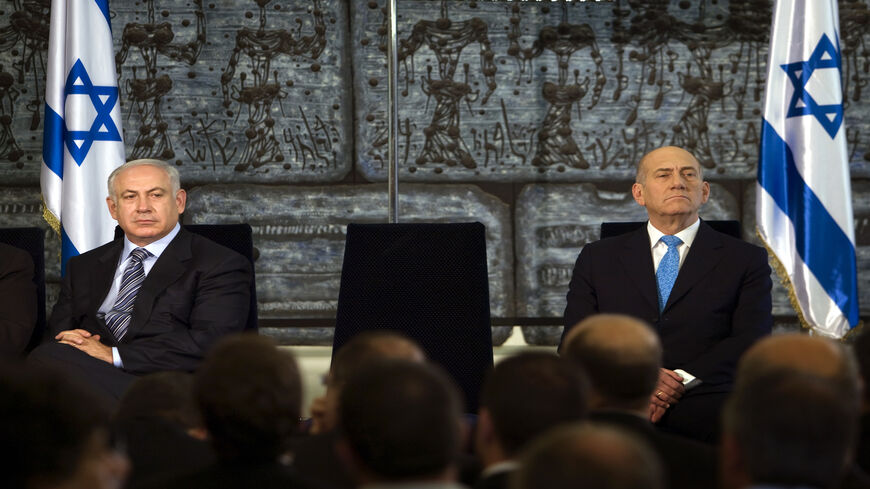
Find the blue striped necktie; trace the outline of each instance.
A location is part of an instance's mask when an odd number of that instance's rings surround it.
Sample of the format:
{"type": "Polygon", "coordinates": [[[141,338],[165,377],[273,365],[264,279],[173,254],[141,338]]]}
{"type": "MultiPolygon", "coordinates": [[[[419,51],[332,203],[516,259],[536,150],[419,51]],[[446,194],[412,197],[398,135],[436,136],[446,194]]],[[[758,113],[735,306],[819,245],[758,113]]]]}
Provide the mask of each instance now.
{"type": "Polygon", "coordinates": [[[683,241],[675,235],[664,235],[661,239],[667,246],[667,251],[662,259],[656,272],[656,277],[658,288],[659,311],[662,312],[667,302],[679,271],[679,256],[678,247],[683,241]]]}
{"type": "Polygon", "coordinates": [[[131,320],[131,315],[137,294],[145,278],[143,260],[151,254],[143,248],[136,248],[130,252],[130,261],[124,271],[118,295],[112,309],[105,316],[106,325],[119,342],[126,333],[131,320]]]}

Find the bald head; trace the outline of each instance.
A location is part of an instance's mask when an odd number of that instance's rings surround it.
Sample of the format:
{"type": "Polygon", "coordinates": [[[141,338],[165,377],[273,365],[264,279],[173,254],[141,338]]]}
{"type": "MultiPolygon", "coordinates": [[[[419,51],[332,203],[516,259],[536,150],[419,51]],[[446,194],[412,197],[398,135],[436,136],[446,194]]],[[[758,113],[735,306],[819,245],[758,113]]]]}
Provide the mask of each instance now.
{"type": "Polygon", "coordinates": [[[617,407],[635,409],[648,407],[648,399],[655,387],[662,360],[662,348],[656,333],[644,322],[626,315],[610,314],[601,314],[587,318],[572,329],[566,337],[562,354],[568,359],[582,366],[587,373],[599,407],[617,407]]]}
{"type": "Polygon", "coordinates": [[[362,365],[372,361],[385,360],[405,360],[418,363],[425,362],[425,355],[420,347],[412,340],[396,332],[380,330],[381,331],[369,331],[358,334],[345,344],[335,355],[330,370],[331,382],[342,383],[351,372],[357,369],[362,365]]]}
{"type": "Polygon", "coordinates": [[[554,429],[533,444],[525,454],[512,485],[512,489],[535,489],[543,487],[550,489],[566,489],[580,487],[591,489],[657,489],[663,487],[660,462],[650,448],[629,434],[614,428],[587,424],[554,429]]]}
{"type": "Polygon", "coordinates": [[[787,371],[812,375],[831,382],[845,396],[843,400],[857,399],[859,392],[859,384],[856,363],[850,352],[834,341],[818,337],[812,337],[802,334],[794,333],[766,337],[755,344],[745,353],[738,366],[737,375],[737,386],[741,384],[777,371],[787,371]]]}

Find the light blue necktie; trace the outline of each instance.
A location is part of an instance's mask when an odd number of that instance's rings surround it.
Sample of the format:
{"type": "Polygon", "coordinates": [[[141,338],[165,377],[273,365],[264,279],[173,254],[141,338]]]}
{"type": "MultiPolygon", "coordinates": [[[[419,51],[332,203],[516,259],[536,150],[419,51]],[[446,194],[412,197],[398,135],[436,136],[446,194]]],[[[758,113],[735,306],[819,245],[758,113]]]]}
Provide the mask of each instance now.
{"type": "Polygon", "coordinates": [[[124,271],[120,288],[115,302],[112,308],[105,316],[105,320],[108,327],[118,341],[122,339],[126,333],[131,319],[131,315],[137,294],[145,278],[143,260],[151,254],[143,248],[136,248],[130,252],[130,261],[124,271]]]}
{"type": "Polygon", "coordinates": [[[679,257],[678,246],[682,243],[681,239],[673,235],[664,235],[661,239],[667,246],[667,251],[662,259],[656,272],[656,277],[658,288],[659,312],[663,311],[678,274],[679,268],[679,257]]]}

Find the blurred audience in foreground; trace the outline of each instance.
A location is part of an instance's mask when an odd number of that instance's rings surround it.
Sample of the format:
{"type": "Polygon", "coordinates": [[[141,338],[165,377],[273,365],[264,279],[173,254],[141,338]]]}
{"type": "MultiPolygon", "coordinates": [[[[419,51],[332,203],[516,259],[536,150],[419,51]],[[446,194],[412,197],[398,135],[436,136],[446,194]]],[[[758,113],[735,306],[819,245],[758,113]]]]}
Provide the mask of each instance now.
{"type": "Polygon", "coordinates": [[[590,424],[580,424],[569,427],[560,427],[552,430],[533,443],[521,459],[521,467],[512,481],[510,489],[664,489],[659,461],[648,445],[629,433],[614,427],[590,424]]]}
{"type": "Polygon", "coordinates": [[[341,458],[350,467],[360,487],[368,489],[383,488],[410,488],[447,489],[464,487],[457,483],[457,461],[462,437],[461,400],[458,389],[440,368],[433,365],[394,360],[369,364],[350,375],[342,391],[339,409],[339,427],[341,438],[338,447],[341,458]]]}
{"type": "Polygon", "coordinates": [[[496,364],[485,380],[482,393],[475,437],[476,452],[484,469],[481,477],[475,485],[475,489],[507,489],[509,476],[519,467],[516,458],[529,442],[555,426],[580,420],[585,417],[587,409],[587,388],[586,380],[578,369],[553,354],[534,352],[528,352],[509,357],[496,364]]]}
{"type": "Polygon", "coordinates": [[[118,489],[123,487],[130,465],[126,456],[114,446],[108,424],[109,414],[100,409],[100,404],[88,389],[71,378],[58,372],[32,366],[4,363],[0,367],[0,439],[6,448],[0,460],[0,486],[5,488],[24,489],[118,489]]]}
{"type": "Polygon", "coordinates": [[[588,317],[570,331],[563,342],[562,356],[582,367],[590,381],[590,420],[619,427],[631,432],[651,445],[661,459],[665,473],[666,486],[675,489],[691,489],[716,486],[717,453],[709,445],[658,430],[649,420],[649,399],[656,388],[662,363],[662,347],[657,335],[646,323],[626,315],[602,314],[588,317]]]}

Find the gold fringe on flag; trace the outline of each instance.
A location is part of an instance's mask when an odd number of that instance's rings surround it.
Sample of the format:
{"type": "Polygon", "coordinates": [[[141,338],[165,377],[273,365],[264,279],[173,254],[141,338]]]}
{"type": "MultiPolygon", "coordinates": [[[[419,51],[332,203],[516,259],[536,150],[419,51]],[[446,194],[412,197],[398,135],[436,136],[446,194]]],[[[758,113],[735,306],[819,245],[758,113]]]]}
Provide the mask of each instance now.
{"type": "MultiPolygon", "coordinates": [[[[789,301],[796,314],[802,328],[812,331],[814,330],[813,326],[806,320],[796,296],[793,285],[784,266],[768,244],[762,236],[756,225],[756,234],[765,247],[772,262],[773,267],[780,279],[781,284],[785,287],[788,293],[789,301]]],[[[860,320],[857,325],[849,330],[839,341],[846,343],[851,343],[863,330],[864,322],[860,320]]]]}

